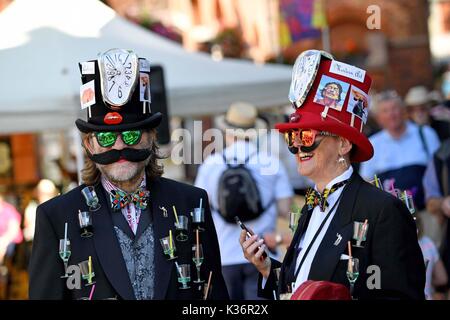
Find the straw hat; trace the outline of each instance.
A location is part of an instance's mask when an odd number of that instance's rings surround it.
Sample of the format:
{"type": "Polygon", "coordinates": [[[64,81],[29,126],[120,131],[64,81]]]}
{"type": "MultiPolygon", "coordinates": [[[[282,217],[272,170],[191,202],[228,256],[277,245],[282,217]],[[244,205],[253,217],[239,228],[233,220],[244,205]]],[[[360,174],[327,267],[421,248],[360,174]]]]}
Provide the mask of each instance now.
{"type": "Polygon", "coordinates": [[[260,129],[267,129],[267,125],[262,119],[258,118],[257,110],[254,105],[244,102],[236,102],[231,104],[226,114],[225,115],[221,115],[216,118],[216,127],[224,131],[228,129],[233,129],[232,133],[237,136],[243,136],[251,138],[255,136],[255,130],[250,130],[249,132],[245,132],[246,130],[251,129],[256,129],[256,131],[260,129]],[[244,129],[242,130],[235,130],[237,129],[244,129]]]}
{"type": "Polygon", "coordinates": [[[425,104],[429,102],[429,93],[426,87],[422,86],[417,86],[410,88],[408,92],[405,97],[405,104],[408,106],[415,106],[425,104]]]}

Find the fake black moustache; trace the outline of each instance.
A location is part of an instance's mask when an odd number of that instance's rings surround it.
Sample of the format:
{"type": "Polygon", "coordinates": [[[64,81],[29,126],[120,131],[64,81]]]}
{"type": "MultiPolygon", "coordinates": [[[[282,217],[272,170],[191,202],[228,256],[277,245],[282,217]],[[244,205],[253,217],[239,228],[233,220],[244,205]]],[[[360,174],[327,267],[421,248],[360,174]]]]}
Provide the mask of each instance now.
{"type": "Polygon", "coordinates": [[[151,155],[151,151],[147,149],[139,149],[125,148],[121,150],[115,149],[101,153],[97,154],[92,154],[89,152],[87,152],[89,158],[96,163],[103,165],[106,165],[114,163],[122,159],[132,162],[140,162],[145,160],[151,155]]]}
{"type": "Polygon", "coordinates": [[[320,144],[322,140],[318,141],[315,141],[313,145],[309,147],[304,146],[300,146],[300,148],[294,147],[295,146],[288,147],[289,151],[294,154],[296,154],[300,151],[299,150],[305,153],[309,153],[314,151],[320,144]]]}

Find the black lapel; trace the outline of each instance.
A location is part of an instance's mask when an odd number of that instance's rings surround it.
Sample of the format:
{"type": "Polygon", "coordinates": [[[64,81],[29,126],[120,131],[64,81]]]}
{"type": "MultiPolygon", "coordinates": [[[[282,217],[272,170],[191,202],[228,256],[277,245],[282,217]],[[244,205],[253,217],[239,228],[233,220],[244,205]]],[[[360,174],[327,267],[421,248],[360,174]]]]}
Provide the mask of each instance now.
{"type": "Polygon", "coordinates": [[[114,226],[116,226],[120,229],[132,240],[134,240],[135,236],[132,231],[126,219],[123,215],[121,211],[113,211],[111,208],[111,215],[114,226]]]}
{"type": "Polygon", "coordinates": [[[300,219],[299,217],[297,228],[292,240],[287,250],[280,270],[279,293],[285,291],[287,283],[285,282],[290,280],[286,278],[291,272],[293,276],[291,268],[295,268],[295,263],[294,259],[297,246],[299,244],[301,237],[304,233],[306,229],[307,225],[307,221],[308,215],[308,209],[305,204],[302,209],[300,219]],[[281,287],[284,286],[284,288],[281,287]]]}
{"type": "Polygon", "coordinates": [[[140,216],[138,226],[136,232],[136,240],[144,233],[147,228],[151,223],[152,221],[152,217],[151,217],[149,208],[146,208],[148,209],[142,211],[140,216]]]}
{"type": "Polygon", "coordinates": [[[98,184],[95,189],[98,196],[101,207],[98,211],[93,213],[92,217],[94,232],[93,238],[94,244],[99,261],[108,279],[114,288],[121,297],[126,300],[134,300],[135,298],[130,279],[128,273],[116,235],[111,215],[118,212],[112,213],[110,208],[109,201],[106,197],[105,192],[101,184],[98,184]]]}
{"type": "Polygon", "coordinates": [[[299,217],[297,228],[290,245],[286,253],[286,257],[285,260],[287,260],[291,259],[299,242],[307,227],[308,210],[306,205],[303,206],[301,213],[302,211],[300,218],[299,217]]]}
{"type": "Polygon", "coordinates": [[[342,198],[338,206],[337,211],[333,218],[327,231],[317,251],[312,263],[308,279],[315,280],[331,280],[334,271],[339,261],[341,254],[345,253],[347,247],[347,243],[351,238],[353,230],[352,215],[358,191],[360,187],[362,180],[359,175],[355,172],[352,176],[348,184],[343,191],[342,198]],[[335,245],[339,236],[343,238],[335,245]]]}
{"type": "Polygon", "coordinates": [[[169,230],[172,229],[173,236],[175,236],[174,227],[175,219],[170,208],[174,203],[173,193],[172,195],[169,190],[162,191],[162,180],[158,178],[152,180],[149,187],[150,195],[151,212],[153,221],[155,242],[154,250],[155,264],[155,287],[154,300],[161,300],[165,298],[172,269],[174,266],[174,260],[168,260],[164,254],[160,241],[160,239],[169,235],[169,230]],[[168,217],[163,217],[163,212],[159,207],[165,207],[168,212],[168,217]]]}

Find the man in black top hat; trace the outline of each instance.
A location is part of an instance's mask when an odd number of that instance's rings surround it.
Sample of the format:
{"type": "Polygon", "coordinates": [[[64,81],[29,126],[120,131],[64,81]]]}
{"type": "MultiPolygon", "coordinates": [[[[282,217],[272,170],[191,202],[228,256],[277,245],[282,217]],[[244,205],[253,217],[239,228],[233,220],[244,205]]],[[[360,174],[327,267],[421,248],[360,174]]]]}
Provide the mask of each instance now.
{"type": "Polygon", "coordinates": [[[76,124],[81,133],[83,145],[87,156],[82,174],[84,184],[65,194],[46,202],[38,207],[35,236],[30,266],[30,278],[29,295],[31,299],[152,299],[227,299],[228,295],[221,271],[220,255],[217,238],[208,203],[207,193],[203,190],[161,177],[163,171],[157,162],[156,128],[161,121],[162,113],[151,113],[149,91],[150,63],[129,50],[112,49],[98,56],[98,60],[84,62],[80,64],[83,85],[80,92],[82,108],[88,108],[88,121],[77,119],[76,124]],[[203,255],[204,260],[200,267],[199,282],[193,260],[203,255]],[[186,271],[191,272],[191,281],[178,283],[179,279],[188,281],[186,271]],[[186,227],[184,223],[187,219],[188,224],[183,236],[178,230],[186,227]],[[201,244],[203,251],[192,247],[201,244]],[[193,221],[194,216],[200,220],[193,221]],[[143,79],[149,82],[142,84],[143,79]]]}

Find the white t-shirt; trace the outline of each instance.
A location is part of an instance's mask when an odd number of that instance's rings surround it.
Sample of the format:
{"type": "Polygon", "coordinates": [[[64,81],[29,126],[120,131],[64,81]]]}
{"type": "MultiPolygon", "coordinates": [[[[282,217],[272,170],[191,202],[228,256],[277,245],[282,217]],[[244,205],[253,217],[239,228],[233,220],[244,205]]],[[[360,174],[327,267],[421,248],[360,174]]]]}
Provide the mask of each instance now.
{"type": "Polygon", "coordinates": [[[429,155],[426,154],[419,134],[419,127],[415,124],[408,121],[406,124],[406,129],[404,133],[399,139],[394,139],[385,129],[375,134],[369,139],[373,146],[374,150],[374,154],[373,158],[361,164],[360,173],[362,177],[369,180],[373,179],[374,175],[393,169],[397,169],[411,165],[422,165],[426,166],[431,158],[432,154],[438,149],[440,144],[439,139],[435,131],[430,126],[424,126],[423,129],[424,138],[427,144],[429,155]]]}
{"type": "MultiPolygon", "coordinates": [[[[237,141],[232,145],[225,149],[224,153],[230,164],[234,162],[232,160],[235,156],[239,163],[243,163],[246,157],[253,154],[246,166],[250,171],[257,184],[260,194],[263,207],[267,207],[272,200],[272,205],[257,219],[244,223],[257,234],[262,235],[276,230],[277,211],[276,200],[292,197],[293,193],[286,171],[282,163],[277,159],[269,155],[262,153],[257,153],[256,147],[253,143],[241,141],[237,141]]],[[[218,207],[218,185],[220,177],[226,167],[221,152],[208,157],[200,167],[196,178],[195,185],[206,190],[212,205],[212,214],[218,238],[221,254],[222,266],[248,263],[243,255],[239,240],[241,229],[236,224],[228,223],[213,209],[218,207]]]]}

